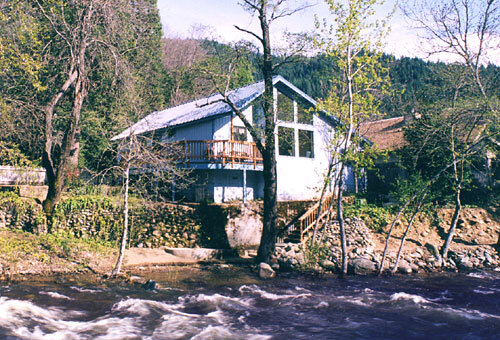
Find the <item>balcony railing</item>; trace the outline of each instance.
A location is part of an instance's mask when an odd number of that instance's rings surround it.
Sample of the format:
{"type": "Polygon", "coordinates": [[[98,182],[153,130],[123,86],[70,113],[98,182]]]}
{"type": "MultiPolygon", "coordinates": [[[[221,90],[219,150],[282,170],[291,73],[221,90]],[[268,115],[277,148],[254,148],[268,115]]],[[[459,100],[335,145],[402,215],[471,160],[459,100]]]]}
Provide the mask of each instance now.
{"type": "Polygon", "coordinates": [[[253,164],[254,168],[263,163],[262,156],[255,143],[243,141],[219,140],[210,140],[206,141],[182,141],[184,150],[184,158],[186,162],[203,163],[221,163],[223,167],[227,164],[253,164]]]}

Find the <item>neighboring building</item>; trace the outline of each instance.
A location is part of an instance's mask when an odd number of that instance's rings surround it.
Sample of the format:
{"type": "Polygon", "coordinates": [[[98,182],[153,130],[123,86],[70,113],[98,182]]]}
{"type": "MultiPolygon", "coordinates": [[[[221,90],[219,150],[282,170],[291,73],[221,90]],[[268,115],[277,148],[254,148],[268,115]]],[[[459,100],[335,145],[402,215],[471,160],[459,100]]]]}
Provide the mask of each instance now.
{"type": "Polygon", "coordinates": [[[404,133],[403,129],[409,119],[402,116],[398,117],[362,123],[359,128],[360,134],[372,142],[378,149],[390,151],[390,152],[400,150],[405,144],[404,133]]]}
{"type": "Polygon", "coordinates": [[[398,151],[404,146],[406,142],[404,138],[404,127],[411,118],[402,116],[386,119],[362,123],[359,128],[359,133],[374,144],[375,147],[388,152],[388,158],[376,163],[375,169],[367,171],[367,191],[372,194],[388,195],[392,185],[399,179],[406,179],[406,173],[398,164],[398,151]]]}
{"type": "MultiPolygon", "coordinates": [[[[410,115],[362,123],[359,128],[359,133],[374,144],[377,148],[388,152],[388,158],[381,162],[377,162],[375,170],[368,171],[367,182],[367,191],[371,193],[375,193],[387,195],[395,182],[399,179],[407,179],[407,171],[401,168],[399,164],[399,152],[407,143],[404,137],[404,128],[414,120],[421,118],[421,114],[413,111],[410,115]]],[[[472,168],[472,173],[477,181],[478,186],[486,187],[500,187],[500,168],[496,159],[495,153],[487,149],[484,155],[484,159],[480,159],[472,168]]]]}
{"type": "MultiPolygon", "coordinates": [[[[112,139],[115,140],[126,138],[130,133],[139,134],[154,132],[160,134],[165,141],[185,142],[186,158],[185,166],[193,169],[193,175],[197,176],[197,183],[181,194],[189,200],[196,201],[207,199],[217,202],[263,198],[262,158],[253,140],[243,123],[222,100],[220,94],[208,97],[152,113],[112,139]]],[[[274,90],[274,103],[277,125],[276,144],[278,201],[316,199],[331,157],[327,149],[327,144],[338,123],[336,118],[323,112],[312,112],[308,110],[317,106],[315,101],[282,77],[278,76],[273,78],[274,90]]],[[[261,81],[229,92],[229,98],[242,110],[249,122],[263,127],[263,111],[260,99],[264,91],[264,83],[261,81]]],[[[346,177],[349,186],[352,174],[347,173],[346,177]]]]}
{"type": "Polygon", "coordinates": [[[9,166],[0,165],[0,186],[17,186],[26,185],[43,186],[46,181],[46,173],[45,169],[39,168],[23,168],[19,167],[9,166]]]}

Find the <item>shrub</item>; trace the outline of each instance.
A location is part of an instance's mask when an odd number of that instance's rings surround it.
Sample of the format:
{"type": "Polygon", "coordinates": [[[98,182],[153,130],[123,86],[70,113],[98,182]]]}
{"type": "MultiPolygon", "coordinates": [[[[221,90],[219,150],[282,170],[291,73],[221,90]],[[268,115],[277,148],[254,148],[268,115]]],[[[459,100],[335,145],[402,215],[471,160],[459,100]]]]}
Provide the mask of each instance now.
{"type": "Polygon", "coordinates": [[[385,207],[381,207],[374,204],[355,204],[351,205],[346,205],[344,212],[345,217],[354,217],[361,218],[369,228],[376,232],[382,231],[387,224],[391,222],[392,218],[392,213],[390,208],[385,207]]]}

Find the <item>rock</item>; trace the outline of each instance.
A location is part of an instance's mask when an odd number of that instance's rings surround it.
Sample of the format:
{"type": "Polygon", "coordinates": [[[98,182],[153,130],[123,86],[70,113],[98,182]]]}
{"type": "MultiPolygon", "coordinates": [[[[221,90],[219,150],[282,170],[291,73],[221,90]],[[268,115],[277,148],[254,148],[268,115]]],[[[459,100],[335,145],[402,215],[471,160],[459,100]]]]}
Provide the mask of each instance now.
{"type": "Polygon", "coordinates": [[[372,274],[376,272],[376,267],[375,263],[368,259],[364,258],[357,258],[349,262],[349,272],[356,275],[368,275],[372,274]]]}
{"type": "Polygon", "coordinates": [[[468,257],[460,257],[462,258],[457,258],[459,259],[455,262],[456,264],[458,269],[465,270],[470,270],[474,268],[473,264],[469,259],[468,257]]]}
{"type": "Polygon", "coordinates": [[[322,267],[326,269],[332,269],[336,266],[335,265],[332,261],[328,260],[324,260],[321,264],[322,267]]]}
{"type": "Polygon", "coordinates": [[[156,282],[153,280],[148,280],[143,286],[144,289],[149,290],[154,290],[156,287],[156,282]]]}
{"type": "Polygon", "coordinates": [[[305,259],[303,254],[302,253],[298,253],[297,255],[296,253],[296,259],[298,263],[302,265],[303,264],[305,263],[305,259]]]}
{"type": "Polygon", "coordinates": [[[142,277],[133,275],[133,277],[132,275],[129,279],[129,281],[132,283],[144,283],[144,281],[142,277]]]}
{"type": "Polygon", "coordinates": [[[487,264],[490,264],[494,262],[493,258],[491,256],[488,252],[485,252],[484,255],[485,259],[487,264]]]}
{"type": "Polygon", "coordinates": [[[277,263],[272,263],[271,268],[275,271],[279,270],[280,269],[280,265],[276,262],[277,263]]]}
{"type": "Polygon", "coordinates": [[[274,277],[275,276],[275,272],[271,267],[269,264],[263,262],[259,264],[259,277],[262,279],[269,279],[274,277]]]}
{"type": "Polygon", "coordinates": [[[399,273],[404,274],[409,274],[412,272],[412,268],[410,267],[409,263],[404,260],[402,260],[399,262],[398,271],[399,273]]]}
{"type": "Polygon", "coordinates": [[[441,256],[437,247],[430,243],[426,243],[425,246],[428,250],[434,257],[437,263],[441,263],[441,256]]]}

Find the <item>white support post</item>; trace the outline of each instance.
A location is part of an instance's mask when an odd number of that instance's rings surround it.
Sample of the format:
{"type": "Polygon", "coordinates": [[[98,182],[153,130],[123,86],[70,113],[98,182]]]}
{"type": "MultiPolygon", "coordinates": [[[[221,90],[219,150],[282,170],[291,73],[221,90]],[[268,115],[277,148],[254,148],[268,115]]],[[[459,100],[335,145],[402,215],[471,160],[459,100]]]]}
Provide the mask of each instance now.
{"type": "Polygon", "coordinates": [[[246,203],[247,189],[247,172],[246,168],[243,168],[243,197],[242,197],[244,205],[246,203]]]}

